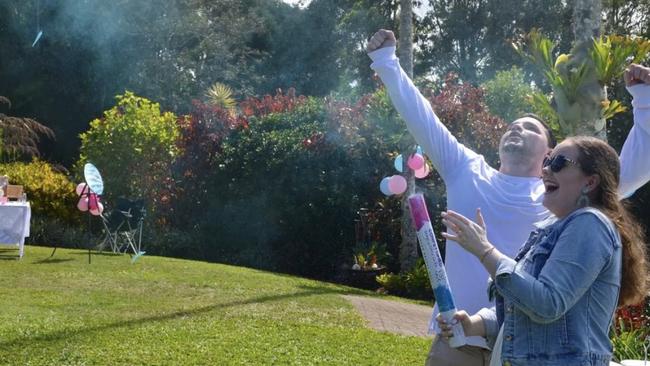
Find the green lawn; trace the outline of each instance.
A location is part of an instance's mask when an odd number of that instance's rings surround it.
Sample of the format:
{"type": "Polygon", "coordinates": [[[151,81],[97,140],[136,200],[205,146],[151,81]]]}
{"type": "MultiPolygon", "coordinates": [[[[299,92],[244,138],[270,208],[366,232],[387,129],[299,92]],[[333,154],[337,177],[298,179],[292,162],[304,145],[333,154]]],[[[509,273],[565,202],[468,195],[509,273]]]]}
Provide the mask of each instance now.
{"type": "Polygon", "coordinates": [[[363,294],[367,292],[311,280],[225,265],[150,256],[144,256],[132,265],[128,256],[106,254],[94,255],[89,265],[86,251],[59,249],[50,260],[51,248],[27,246],[23,260],[15,260],[16,250],[0,249],[0,365],[232,365],[419,365],[423,364],[430,341],[424,338],[400,336],[371,330],[341,294],[363,294]]]}

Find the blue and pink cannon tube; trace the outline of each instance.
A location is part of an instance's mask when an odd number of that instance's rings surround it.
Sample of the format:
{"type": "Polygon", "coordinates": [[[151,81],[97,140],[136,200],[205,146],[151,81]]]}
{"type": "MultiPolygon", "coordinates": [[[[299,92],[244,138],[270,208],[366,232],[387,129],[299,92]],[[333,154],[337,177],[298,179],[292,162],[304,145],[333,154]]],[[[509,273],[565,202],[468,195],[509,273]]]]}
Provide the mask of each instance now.
{"type": "Polygon", "coordinates": [[[431,284],[440,313],[442,317],[448,324],[452,324],[453,335],[449,340],[450,346],[456,348],[466,344],[465,336],[461,323],[454,320],[453,317],[457,310],[455,306],[445,269],[438,247],[424,198],[422,194],[412,194],[408,199],[412,218],[417,231],[417,235],[431,284]]]}

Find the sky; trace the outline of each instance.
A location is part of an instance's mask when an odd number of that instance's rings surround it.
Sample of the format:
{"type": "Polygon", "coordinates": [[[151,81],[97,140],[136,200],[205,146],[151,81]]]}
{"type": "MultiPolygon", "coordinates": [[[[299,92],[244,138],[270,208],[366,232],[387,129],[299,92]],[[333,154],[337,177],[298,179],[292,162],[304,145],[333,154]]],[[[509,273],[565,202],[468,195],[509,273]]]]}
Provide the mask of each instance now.
{"type": "Polygon", "coordinates": [[[308,5],[311,1],[312,0],[283,0],[284,2],[292,5],[296,5],[300,3],[302,3],[302,5],[303,7],[308,5]]]}
{"type": "MultiPolygon", "coordinates": [[[[282,0],[286,3],[293,5],[299,5],[299,3],[301,7],[305,7],[308,6],[311,1],[312,0],[282,0]]],[[[425,2],[425,5],[424,5],[420,8],[415,9],[415,13],[422,17],[423,15],[426,11],[428,7],[428,2],[425,2]]]]}

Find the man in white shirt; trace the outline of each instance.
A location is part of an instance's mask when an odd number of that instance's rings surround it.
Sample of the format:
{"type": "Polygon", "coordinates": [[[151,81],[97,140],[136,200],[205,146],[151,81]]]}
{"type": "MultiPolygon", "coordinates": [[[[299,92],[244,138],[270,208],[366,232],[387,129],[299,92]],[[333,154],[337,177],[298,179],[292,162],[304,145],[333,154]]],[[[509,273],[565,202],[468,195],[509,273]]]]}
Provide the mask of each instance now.
{"type": "MultiPolygon", "coordinates": [[[[458,142],[436,116],[429,102],[424,98],[401,68],[395,53],[396,40],[392,31],[380,30],[368,42],[367,51],[373,62],[371,67],[383,81],[394,106],[406,123],[410,132],[422,147],[445,182],[449,209],[471,218],[476,217],[476,209],[480,207],[486,226],[489,241],[495,244],[501,252],[512,257],[538,223],[551,214],[541,205],[545,189],[541,179],[542,162],[555,144],[552,133],[546,124],[534,117],[523,117],[512,122],[500,140],[499,153],[501,164],[498,169],[491,168],[481,156],[458,142]]],[[[626,84],[633,97],[634,123],[621,152],[621,183],[618,191],[626,198],[650,179],[650,78],[650,68],[632,65],[626,75],[626,84]]],[[[491,307],[486,291],[488,275],[475,257],[463,250],[451,240],[446,247],[446,270],[457,308],[472,314],[485,307],[491,307]]],[[[436,336],[427,359],[427,365],[488,365],[490,352],[483,338],[468,337],[468,345],[453,350],[444,339],[436,336]]]]}

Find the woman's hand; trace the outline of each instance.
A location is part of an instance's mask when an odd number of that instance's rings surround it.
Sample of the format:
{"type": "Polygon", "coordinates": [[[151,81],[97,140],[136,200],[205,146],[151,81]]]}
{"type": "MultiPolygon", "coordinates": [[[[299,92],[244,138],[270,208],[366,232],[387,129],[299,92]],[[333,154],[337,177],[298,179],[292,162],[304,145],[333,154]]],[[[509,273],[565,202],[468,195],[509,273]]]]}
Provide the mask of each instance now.
{"type": "MultiPolygon", "coordinates": [[[[453,319],[454,324],[460,322],[463,328],[463,330],[466,336],[480,336],[485,337],[485,327],[483,323],[483,319],[478,315],[469,316],[467,312],[462,310],[455,313],[453,319]]],[[[448,339],[453,336],[452,328],[452,324],[448,324],[442,317],[439,313],[436,320],[441,331],[441,336],[448,339]]]]}
{"type": "Polygon", "coordinates": [[[476,223],[468,219],[462,215],[451,210],[442,213],[443,220],[442,221],[445,226],[454,233],[449,233],[443,232],[442,236],[450,240],[456,241],[466,250],[480,258],[488,252],[493,246],[489,243],[486,234],[485,224],[479,208],[477,210],[476,223]]]}

